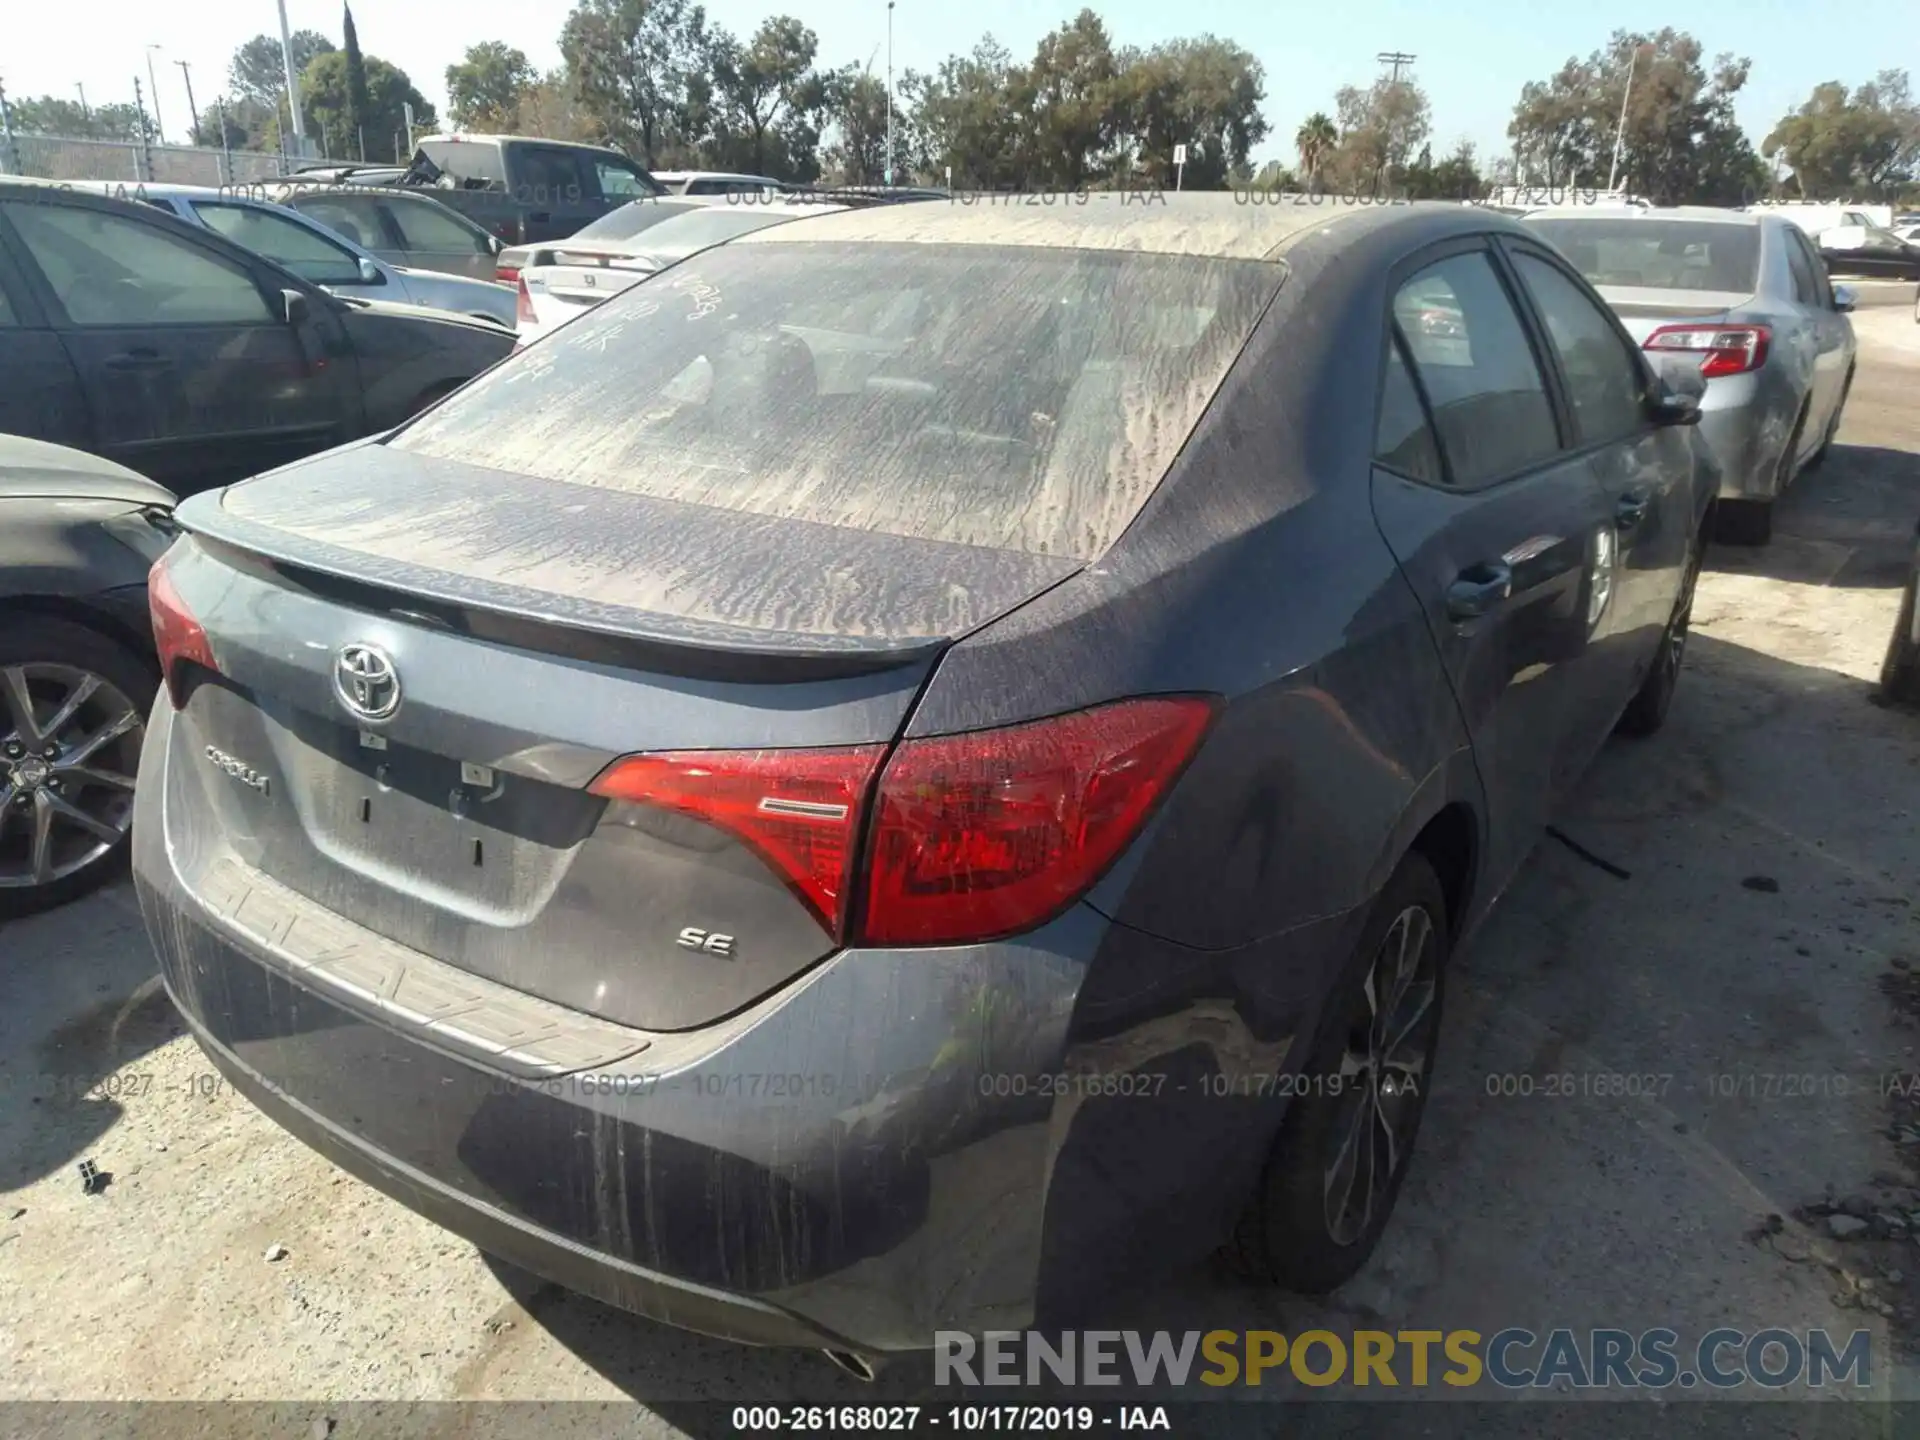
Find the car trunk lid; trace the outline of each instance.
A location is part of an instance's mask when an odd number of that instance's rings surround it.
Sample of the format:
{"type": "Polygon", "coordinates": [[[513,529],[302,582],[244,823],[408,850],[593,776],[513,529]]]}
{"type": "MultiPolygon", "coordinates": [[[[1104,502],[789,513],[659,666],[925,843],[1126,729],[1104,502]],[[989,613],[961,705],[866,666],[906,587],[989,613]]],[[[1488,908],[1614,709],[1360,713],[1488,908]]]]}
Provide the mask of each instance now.
{"type": "Polygon", "coordinates": [[[1604,286],[1597,289],[1636,342],[1643,344],[1654,331],[1666,325],[1685,324],[1711,325],[1728,321],[1731,314],[1750,302],[1752,296],[1728,292],[1692,292],[1604,286]]]}
{"type": "Polygon", "coordinates": [[[315,904],[411,950],[584,1013],[647,1029],[693,1028],[741,1008],[832,952],[838,942],[793,884],[748,837],[683,813],[592,793],[589,785],[623,754],[881,749],[895,736],[945,644],[1070,574],[1078,563],[738,514],[508,474],[363,443],[190,502],[181,519],[194,538],[169,561],[169,577],[209,638],[218,671],[188,689],[172,752],[184,811],[168,828],[205,837],[182,854],[228,853],[315,904]],[[391,666],[400,702],[390,716],[368,719],[344,663],[350,651],[391,666]]]}

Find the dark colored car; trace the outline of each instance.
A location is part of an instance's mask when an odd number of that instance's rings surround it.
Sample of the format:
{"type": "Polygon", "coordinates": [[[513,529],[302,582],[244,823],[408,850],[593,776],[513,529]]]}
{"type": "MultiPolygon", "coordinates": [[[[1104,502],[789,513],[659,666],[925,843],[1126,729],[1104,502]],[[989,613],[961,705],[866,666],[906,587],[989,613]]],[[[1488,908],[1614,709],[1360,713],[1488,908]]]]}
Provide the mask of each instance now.
{"type": "Polygon", "coordinates": [[[1916,526],[1912,558],[1895,625],[1880,677],[1880,694],[1889,702],[1920,708],[1920,609],[1915,602],[1920,592],[1920,526],[1916,526]]]}
{"type": "Polygon", "coordinates": [[[53,185],[0,180],[0,429],[102,454],[182,494],[218,486],[399,423],[511,353],[513,335],[499,326],[424,308],[338,298],[214,232],[148,206],[53,185]]]}
{"type": "Polygon", "coordinates": [[[116,464],[69,448],[13,435],[0,435],[0,919],[71,899],[97,886],[125,862],[144,721],[159,680],[148,614],[147,573],[177,533],[170,518],[175,498],[163,488],[116,464]]]}
{"type": "Polygon", "coordinates": [[[606,212],[632,200],[667,193],[648,171],[617,151],[599,146],[521,136],[462,134],[425,137],[418,141],[409,168],[395,185],[419,188],[511,246],[566,238],[606,212]]]}
{"type": "Polygon", "coordinates": [[[1071,1322],[1109,1290],[1221,1246],[1265,1281],[1324,1292],[1362,1265],[1387,1222],[1428,1093],[1447,966],[1611,731],[1657,728],[1675,691],[1715,474],[1694,430],[1698,393],[1669,390],[1578,273],[1517,223],[1468,206],[1258,207],[1193,193],[1144,209],[1117,196],[1064,210],[882,205],[765,229],[687,259],[582,316],[395,434],[188,502],[152,595],[169,689],[149,725],[134,868],[168,988],[211,1060],[272,1117],[349,1169],[509,1261],[647,1315],[724,1336],[874,1358],[927,1347],[933,1331],[1071,1322]],[[1461,318],[1440,336],[1408,322],[1443,303],[1461,318]]]}

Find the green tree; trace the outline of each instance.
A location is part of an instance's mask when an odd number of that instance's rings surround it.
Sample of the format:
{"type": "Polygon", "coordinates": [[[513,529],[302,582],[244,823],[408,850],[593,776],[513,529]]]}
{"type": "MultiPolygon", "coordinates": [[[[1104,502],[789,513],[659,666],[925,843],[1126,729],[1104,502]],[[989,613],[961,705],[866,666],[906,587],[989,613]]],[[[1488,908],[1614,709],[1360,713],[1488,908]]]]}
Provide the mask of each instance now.
{"type": "Polygon", "coordinates": [[[786,179],[809,181],[820,175],[818,148],[832,86],[813,66],[818,47],[816,34],[793,16],[774,16],[764,21],[744,46],[722,31],[713,32],[709,44],[712,83],[709,154],[716,165],[786,179]]]}
{"type": "Polygon", "coordinates": [[[908,71],[898,87],[910,110],[909,152],[915,173],[943,177],[950,167],[954,186],[965,189],[1003,188],[1015,184],[1019,177],[1014,158],[1020,147],[1020,117],[1013,112],[1014,67],[1011,54],[990,35],[983,38],[968,55],[947,57],[931,75],[908,71]]]}
{"type": "Polygon", "coordinates": [[[1339,130],[1333,119],[1322,111],[1316,111],[1304,120],[1296,132],[1294,140],[1301,167],[1310,183],[1317,180],[1321,167],[1334,151],[1339,142],[1339,130]]]}
{"type": "Polygon", "coordinates": [[[362,160],[366,160],[366,129],[371,117],[366,69],[350,7],[345,6],[343,22],[343,52],[345,56],[348,154],[356,154],[362,160]]]}
{"type": "MultiPolygon", "coordinates": [[[[284,105],[285,79],[281,46],[277,37],[261,33],[238,47],[229,64],[229,87],[235,98],[252,98],[274,108],[284,105]]],[[[299,30],[289,36],[295,74],[302,74],[314,58],[335,48],[327,36],[312,30],[299,30]]]]}
{"type": "Polygon", "coordinates": [[[1473,143],[1462,140],[1447,157],[1437,163],[1433,160],[1430,146],[1423,146],[1422,155],[1405,171],[1400,190],[1409,199],[1465,200],[1478,198],[1485,193],[1486,184],[1479,172],[1473,143]]]}
{"type": "MultiPolygon", "coordinates": [[[[851,66],[829,77],[827,118],[833,139],[823,155],[822,174],[836,183],[853,185],[881,183],[886,168],[887,96],[884,82],[868,70],[851,66]]],[[[895,172],[909,170],[907,150],[899,144],[905,116],[895,115],[895,172]]]]}
{"type": "Polygon", "coordinates": [[[1374,194],[1394,193],[1409,162],[1426,142],[1431,130],[1430,104],[1423,89],[1411,78],[1382,77],[1369,87],[1344,86],[1335,95],[1340,137],[1326,165],[1331,182],[1344,192],[1374,194]]]}
{"type": "Polygon", "coordinates": [[[1168,41],[1144,51],[1127,51],[1114,87],[1119,98],[1115,126],[1120,139],[1115,172],[1170,189],[1175,183],[1173,147],[1186,144],[1189,153],[1181,183],[1187,189],[1219,189],[1247,166],[1251,150],[1267,136],[1270,127],[1259,111],[1264,95],[1264,70],[1254,56],[1237,45],[1210,35],[1168,41]]]}
{"type": "Polygon", "coordinates": [[[1765,185],[1765,170],[1733,115],[1733,101],[1748,79],[1750,62],[1723,53],[1707,65],[1699,42],[1688,34],[1668,28],[1653,34],[1619,31],[1584,61],[1571,57],[1550,80],[1525,85],[1509,126],[1516,168],[1524,181],[1562,185],[1605,184],[1617,137],[1621,156],[1620,183],[1658,203],[1741,204],[1765,185]]]}
{"type": "MultiPolygon", "coordinates": [[[[141,112],[132,102],[120,102],[87,108],[74,101],[48,95],[9,101],[9,112],[15,132],[81,139],[134,140],[141,137],[141,112]]],[[[149,140],[157,137],[149,113],[146,117],[146,135],[149,140]]]]}
{"type": "Polygon", "coordinates": [[[705,78],[709,63],[704,10],[683,0],[579,0],[563,25],[559,44],[577,99],[602,135],[656,169],[669,149],[686,150],[704,129],[705,78]]]}
{"type": "MultiPolygon", "coordinates": [[[[364,125],[367,158],[403,162],[406,130],[405,109],[411,104],[418,127],[432,127],[435,116],[432,108],[403,71],[374,55],[364,57],[367,103],[364,125]]],[[[347,56],[338,50],[317,55],[300,78],[304,110],[312,117],[331,155],[358,154],[358,135],[349,129],[351,110],[347,56]]]]}
{"type": "Polygon", "coordinates": [[[511,132],[519,128],[518,112],[527,92],[541,82],[523,52],[500,41],[484,41],[469,47],[461,61],[447,68],[445,75],[453,124],[465,129],[511,132]]]}
{"type": "Polygon", "coordinates": [[[1914,103],[1906,70],[1886,70],[1851,92],[1842,82],[1830,81],[1816,87],[1807,101],[1776,124],[1763,143],[1762,152],[1769,158],[1781,158],[1792,169],[1794,186],[1804,198],[1847,199],[1863,192],[1891,198],[1913,181],[1920,166],[1920,107],[1914,103]]]}
{"type": "Polygon", "coordinates": [[[1074,19],[1043,37],[1018,84],[1029,129],[1027,148],[1033,157],[1027,178],[1031,184],[1070,190],[1080,188],[1110,169],[1121,140],[1120,66],[1104,22],[1092,9],[1082,9],[1074,19]]]}

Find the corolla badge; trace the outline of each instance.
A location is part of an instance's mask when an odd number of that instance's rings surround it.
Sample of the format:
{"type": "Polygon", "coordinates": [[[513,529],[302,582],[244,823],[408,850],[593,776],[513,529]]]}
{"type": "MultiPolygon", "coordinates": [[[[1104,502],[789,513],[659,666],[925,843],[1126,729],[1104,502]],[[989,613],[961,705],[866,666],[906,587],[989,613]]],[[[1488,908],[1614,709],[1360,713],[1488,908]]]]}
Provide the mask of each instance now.
{"type": "Polygon", "coordinates": [[[255,790],[263,796],[270,794],[270,782],[268,777],[239,759],[209,744],[204,749],[204,756],[210,763],[241,783],[255,790]]]}
{"type": "Polygon", "coordinates": [[[333,690],[344,708],[358,720],[373,723],[388,721],[397,713],[402,701],[402,688],[398,672],[391,657],[377,646],[361,643],[344,645],[336,654],[333,667],[333,690]]]}

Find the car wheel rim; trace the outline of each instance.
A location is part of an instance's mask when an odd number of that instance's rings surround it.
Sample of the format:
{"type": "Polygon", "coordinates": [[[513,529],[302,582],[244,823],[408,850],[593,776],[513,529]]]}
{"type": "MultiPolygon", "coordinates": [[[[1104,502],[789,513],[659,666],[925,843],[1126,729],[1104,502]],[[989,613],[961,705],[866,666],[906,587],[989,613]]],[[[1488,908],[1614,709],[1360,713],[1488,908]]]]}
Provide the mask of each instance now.
{"type": "Polygon", "coordinates": [[[56,663],[26,663],[0,667],[0,888],[22,889],[49,885],[85,870],[115,848],[130,831],[135,778],[144,727],[141,711],[115,684],[90,671],[56,663]]]}
{"type": "Polygon", "coordinates": [[[1395,916],[1372,960],[1350,1026],[1348,1042],[1339,1067],[1338,1107],[1331,1131],[1333,1150],[1323,1172],[1324,1214],[1329,1234],[1336,1244],[1351,1245],[1368,1232],[1408,1154],[1432,1049],[1438,998],[1437,945],[1432,919],[1427,909],[1414,904],[1395,916]]]}

